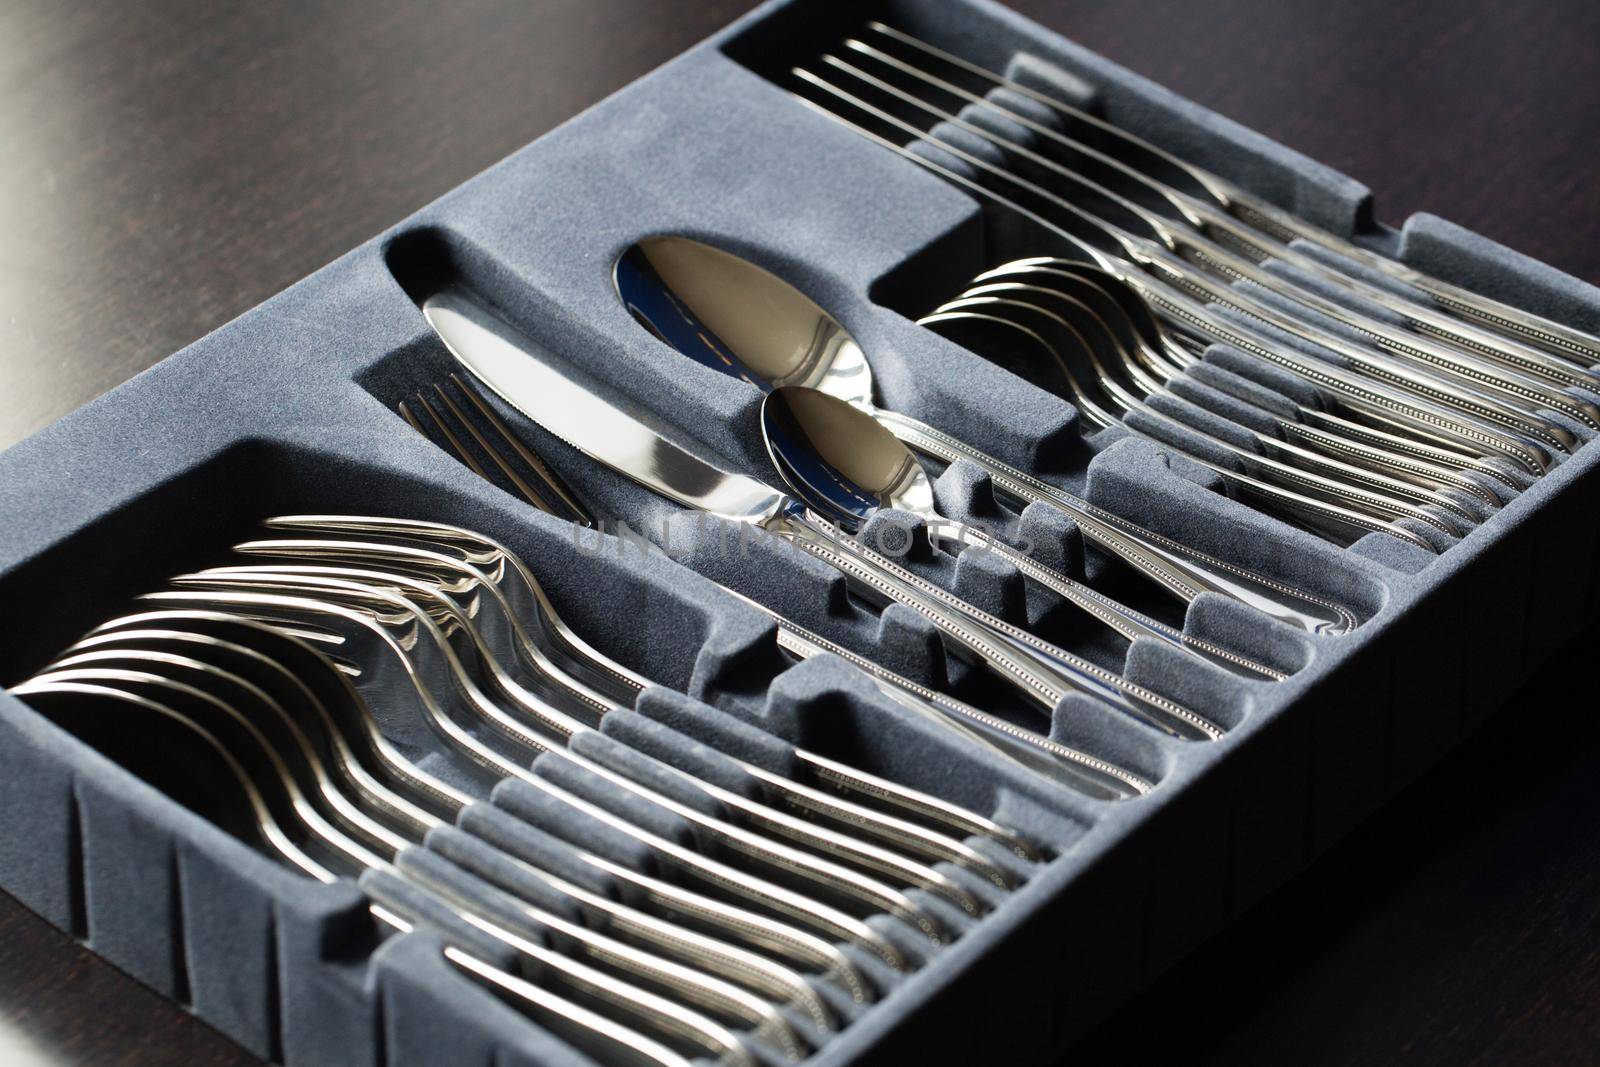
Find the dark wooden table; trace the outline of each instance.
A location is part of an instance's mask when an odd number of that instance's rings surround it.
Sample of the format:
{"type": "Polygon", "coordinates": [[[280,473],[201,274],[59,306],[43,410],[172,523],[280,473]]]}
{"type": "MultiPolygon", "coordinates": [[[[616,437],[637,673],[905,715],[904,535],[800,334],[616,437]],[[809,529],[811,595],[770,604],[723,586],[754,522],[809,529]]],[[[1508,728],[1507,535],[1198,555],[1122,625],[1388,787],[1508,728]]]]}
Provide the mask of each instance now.
{"type": "MultiPolygon", "coordinates": [[[[0,447],[21,438],[244,310],[723,24],[749,6],[744,0],[581,0],[219,5],[207,0],[9,0],[0,7],[0,447]]],[[[1332,852],[1179,967],[1090,1038],[1072,1061],[1299,1064],[1600,1062],[1600,728],[1589,666],[1600,627],[1556,651],[1547,676],[1526,688],[1486,729],[1332,852]]],[[[1381,218],[1432,209],[1590,280],[1600,280],[1600,5],[1584,0],[1515,5],[1486,0],[1211,0],[1014,0],[1016,7],[1140,72],[1363,179],[1378,191],[1381,218]]],[[[0,1062],[222,1065],[256,1061],[0,896],[0,1062]]]]}

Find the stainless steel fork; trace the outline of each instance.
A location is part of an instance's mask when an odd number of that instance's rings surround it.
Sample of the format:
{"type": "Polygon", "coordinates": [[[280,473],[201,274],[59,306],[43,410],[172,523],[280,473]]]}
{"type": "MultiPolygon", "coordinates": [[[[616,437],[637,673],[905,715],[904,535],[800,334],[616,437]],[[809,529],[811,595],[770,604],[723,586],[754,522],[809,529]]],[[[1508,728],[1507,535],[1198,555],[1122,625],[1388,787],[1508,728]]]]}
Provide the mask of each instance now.
{"type": "Polygon", "coordinates": [[[962,58],[878,20],[864,25],[861,39],[850,39],[844,46],[855,54],[957,97],[1004,114],[1006,118],[1152,192],[1188,224],[1255,258],[1269,257],[1292,263],[1408,318],[1416,331],[1530,369],[1542,369],[1562,381],[1572,373],[1587,374],[1600,360],[1600,338],[1446,282],[1334,234],[1263,199],[1097,115],[962,58]],[[1304,242],[1323,251],[1321,256],[1303,255],[1293,242],[1304,242]],[[981,91],[981,97],[952,83],[965,79],[981,91]],[[1363,272],[1383,278],[1382,284],[1365,284],[1363,272]],[[1049,124],[1033,121],[1041,113],[1051,119],[1049,124]],[[1070,137],[1074,130],[1086,131],[1085,138],[1070,137]]]}

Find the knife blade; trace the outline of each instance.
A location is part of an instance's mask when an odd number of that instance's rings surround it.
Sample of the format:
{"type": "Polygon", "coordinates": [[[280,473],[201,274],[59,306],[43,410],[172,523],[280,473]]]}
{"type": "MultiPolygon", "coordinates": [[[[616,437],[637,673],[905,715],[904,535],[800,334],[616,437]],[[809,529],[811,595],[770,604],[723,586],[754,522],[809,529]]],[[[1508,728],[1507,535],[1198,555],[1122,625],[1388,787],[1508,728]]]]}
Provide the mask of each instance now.
{"type": "Polygon", "coordinates": [[[756,479],[722,470],[667,440],[664,436],[534,355],[535,343],[479,300],[459,289],[446,289],[426,299],[421,307],[425,317],[456,359],[481,383],[530,420],[590,458],[679,503],[730,519],[760,524],[785,505],[787,498],[756,479]]]}

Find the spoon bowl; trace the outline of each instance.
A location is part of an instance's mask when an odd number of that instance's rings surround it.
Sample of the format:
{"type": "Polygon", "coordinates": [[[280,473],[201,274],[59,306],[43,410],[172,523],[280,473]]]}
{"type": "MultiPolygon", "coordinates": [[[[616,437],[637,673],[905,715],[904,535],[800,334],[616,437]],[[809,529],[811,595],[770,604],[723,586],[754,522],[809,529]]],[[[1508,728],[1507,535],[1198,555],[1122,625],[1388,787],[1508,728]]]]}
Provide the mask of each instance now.
{"type": "Polygon", "coordinates": [[[686,237],[665,235],[640,240],[618,259],[612,276],[616,291],[634,317],[666,343],[698,362],[750,382],[765,392],[788,385],[809,386],[852,403],[872,406],[873,374],[861,348],[837,320],[786,281],[737,255],[686,237]]]}
{"type": "Polygon", "coordinates": [[[930,479],[912,452],[885,427],[860,408],[815,389],[785,385],[768,394],[762,405],[761,428],[774,465],[796,495],[852,529],[877,508],[890,507],[937,519],[930,479]]]}
{"type": "MultiPolygon", "coordinates": [[[[732,253],[686,237],[661,234],[631,245],[614,264],[613,283],[621,301],[646,329],[682,355],[769,393],[787,386],[808,387],[855,406],[914,449],[948,464],[964,459],[984,469],[997,489],[1022,504],[1047,503],[1068,513],[1088,540],[1152,580],[1162,590],[1187,603],[1207,590],[1225,594],[1311,632],[1345,632],[1358,624],[1354,615],[1341,606],[1171,542],[916,419],[875,406],[872,371],[864,351],[837,320],[788,282],[732,253]]],[[[1146,629],[1146,621],[1120,604],[1080,587],[1082,598],[1098,598],[1097,616],[1127,636],[1146,629]]],[[[869,493],[858,497],[840,485],[829,485],[830,502],[817,508],[838,522],[858,522],[869,493]]],[[[797,472],[781,439],[768,444],[784,477],[825,476],[825,471],[797,472]]],[[[772,423],[783,430],[783,409],[775,408],[772,423]]],[[[1054,572],[1034,564],[1046,582],[1054,572]]]]}

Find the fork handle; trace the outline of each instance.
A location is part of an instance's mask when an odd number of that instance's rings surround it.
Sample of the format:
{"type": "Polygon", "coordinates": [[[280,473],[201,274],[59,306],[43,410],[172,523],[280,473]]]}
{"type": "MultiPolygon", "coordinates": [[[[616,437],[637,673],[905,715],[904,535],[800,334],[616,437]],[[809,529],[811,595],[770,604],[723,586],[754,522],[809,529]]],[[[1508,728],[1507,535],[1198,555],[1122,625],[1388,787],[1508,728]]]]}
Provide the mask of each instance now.
{"type": "Polygon", "coordinates": [[[1583,368],[1600,362],[1600,338],[1447,282],[1321,228],[1246,191],[1232,183],[1208,174],[1206,184],[1231,215],[1285,244],[1299,238],[1421,290],[1452,315],[1499,334],[1559,355],[1583,368]]]}
{"type": "Polygon", "coordinates": [[[1339,634],[1353,630],[1360,620],[1343,605],[1305,593],[1247,569],[1210,556],[1123,519],[978,450],[922,422],[880,409],[875,415],[904,442],[949,464],[963,458],[983,468],[997,487],[1025,503],[1044,502],[1069,513],[1085,537],[1139,571],[1186,603],[1205,592],[1218,592],[1310,633],[1339,634]]]}

